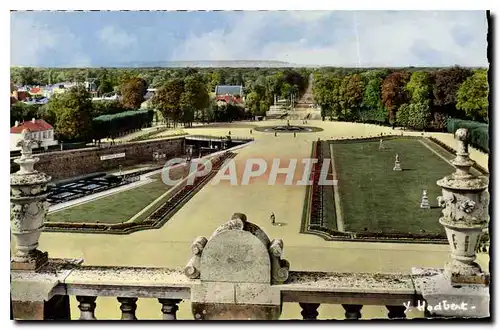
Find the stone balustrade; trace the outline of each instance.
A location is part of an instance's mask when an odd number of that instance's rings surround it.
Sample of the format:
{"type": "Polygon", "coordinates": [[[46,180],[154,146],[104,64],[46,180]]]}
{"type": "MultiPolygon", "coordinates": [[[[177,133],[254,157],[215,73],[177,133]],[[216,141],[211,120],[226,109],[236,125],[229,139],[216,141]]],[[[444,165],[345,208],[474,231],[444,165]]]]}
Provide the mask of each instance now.
{"type": "MultiPolygon", "coordinates": [[[[188,278],[181,269],[92,266],[81,265],[81,260],[52,259],[36,273],[20,272],[13,272],[11,280],[13,312],[16,319],[69,319],[69,299],[64,299],[65,303],[61,305],[61,299],[74,295],[79,303],[80,314],[79,319],[90,320],[96,319],[94,313],[98,297],[116,297],[121,304],[122,320],[134,320],[137,298],[157,298],[164,320],[176,320],[177,305],[183,300],[192,300],[197,288],[203,285],[202,280],[188,278]],[[58,308],[57,314],[53,312],[54,308],[58,308]]],[[[366,273],[341,273],[298,271],[291,271],[285,284],[270,285],[266,291],[258,292],[261,297],[278,292],[279,304],[292,302],[301,304],[303,318],[307,320],[319,318],[317,310],[320,304],[342,304],[346,312],[346,318],[360,318],[362,305],[376,305],[387,306],[389,318],[405,318],[405,305],[410,301],[413,307],[415,302],[422,299],[414,285],[411,275],[366,273]]],[[[197,318],[195,312],[193,318],[197,318]]]]}
{"type": "Polygon", "coordinates": [[[31,141],[28,131],[22,143],[21,170],[11,176],[13,214],[11,221],[16,244],[11,263],[11,314],[14,319],[29,320],[70,319],[69,296],[76,296],[81,320],[95,320],[97,297],[114,296],[120,304],[123,320],[136,320],[135,312],[138,298],[157,298],[164,320],[175,320],[179,302],[190,300],[193,318],[197,320],[275,320],[280,318],[283,303],[299,303],[304,320],[318,319],[318,307],[322,304],[341,304],[345,311],[345,319],[360,319],[363,305],[386,305],[388,318],[405,318],[407,306],[419,307],[422,302],[435,308],[426,316],[453,317],[489,317],[489,274],[485,274],[474,261],[478,236],[489,220],[486,208],[488,201],[486,178],[473,176],[468,170],[472,164],[467,153],[467,132],[458,131],[459,151],[454,163],[458,171],[437,183],[444,188],[440,203],[443,208],[443,217],[438,221],[445,226],[450,243],[452,261],[442,269],[429,269],[414,267],[408,274],[344,273],[297,271],[290,270],[290,263],[284,258],[286,245],[281,239],[270,239],[261,228],[247,220],[245,214],[237,213],[216,229],[210,237],[196,237],[191,246],[191,257],[183,269],[84,266],[82,260],[49,258],[47,254],[36,249],[45,217],[44,188],[49,178],[33,169],[36,159],[31,157],[31,141]],[[470,306],[465,309],[456,306],[470,306]]]}

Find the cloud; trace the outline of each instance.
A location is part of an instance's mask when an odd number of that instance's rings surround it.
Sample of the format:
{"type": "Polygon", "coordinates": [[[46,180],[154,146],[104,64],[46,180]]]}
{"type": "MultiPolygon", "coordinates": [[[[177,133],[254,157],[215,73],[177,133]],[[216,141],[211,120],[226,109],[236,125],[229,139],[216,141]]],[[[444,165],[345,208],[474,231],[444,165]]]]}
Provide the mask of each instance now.
{"type": "Polygon", "coordinates": [[[75,35],[63,27],[55,27],[42,21],[37,20],[31,15],[17,15],[11,14],[11,65],[16,66],[62,66],[81,67],[90,65],[90,58],[82,49],[79,37],[75,35]]]}
{"type": "Polygon", "coordinates": [[[106,47],[120,51],[130,47],[137,43],[137,39],[136,36],[128,33],[115,26],[108,25],[100,30],[98,33],[98,38],[106,47]]]}
{"type": "Polygon", "coordinates": [[[193,60],[208,60],[255,59],[280,60],[300,64],[348,66],[439,66],[449,65],[482,66],[487,65],[486,50],[487,21],[484,12],[432,12],[428,11],[394,12],[366,11],[362,12],[315,12],[311,13],[293,12],[277,12],[270,14],[247,12],[237,19],[232,20],[229,29],[223,30],[219,29],[196,35],[190,35],[173,56],[193,60]],[[258,38],[280,27],[286,34],[286,27],[297,26],[304,26],[302,32],[296,35],[295,40],[282,42],[278,40],[259,43],[258,38]],[[456,31],[469,31],[460,34],[456,31]]]}
{"type": "Polygon", "coordinates": [[[287,13],[286,13],[293,21],[297,21],[305,23],[313,23],[313,24],[321,21],[332,15],[333,11],[291,11],[287,13]]]}
{"type": "Polygon", "coordinates": [[[279,60],[296,64],[346,66],[444,66],[448,65],[487,66],[486,48],[487,21],[483,11],[243,11],[238,12],[184,13],[158,13],[154,15],[136,12],[132,13],[108,12],[91,13],[85,12],[66,13],[14,12],[11,16],[11,65],[56,66],[113,65],[128,61],[185,60],[279,60]]]}

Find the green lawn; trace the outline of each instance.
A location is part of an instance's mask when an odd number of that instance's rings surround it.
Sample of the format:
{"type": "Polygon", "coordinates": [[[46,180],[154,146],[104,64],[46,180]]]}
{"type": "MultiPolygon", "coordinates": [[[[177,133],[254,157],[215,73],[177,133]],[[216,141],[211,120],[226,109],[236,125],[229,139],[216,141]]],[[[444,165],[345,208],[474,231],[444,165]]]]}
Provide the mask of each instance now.
{"type": "MultiPolygon", "coordinates": [[[[339,190],[344,220],[345,230],[353,232],[416,233],[445,233],[438,221],[442,210],[436,207],[436,199],[441,193],[441,189],[437,186],[436,181],[454,172],[454,168],[427,148],[417,139],[396,138],[383,141],[387,150],[379,151],[379,141],[341,142],[333,142],[334,158],[339,181],[339,190]],[[427,189],[430,203],[434,208],[425,210],[419,208],[423,189],[427,189]],[[396,153],[399,153],[401,164],[404,171],[392,171],[396,153]]],[[[452,155],[448,153],[446,159],[452,159],[452,155]]]]}
{"type": "Polygon", "coordinates": [[[118,223],[125,222],[157,198],[171,188],[161,181],[161,174],[150,176],[155,181],[141,186],[105,197],[80,205],[76,206],[48,215],[47,221],[58,222],[71,222],[76,223],[80,222],[87,223],[118,223]]]}

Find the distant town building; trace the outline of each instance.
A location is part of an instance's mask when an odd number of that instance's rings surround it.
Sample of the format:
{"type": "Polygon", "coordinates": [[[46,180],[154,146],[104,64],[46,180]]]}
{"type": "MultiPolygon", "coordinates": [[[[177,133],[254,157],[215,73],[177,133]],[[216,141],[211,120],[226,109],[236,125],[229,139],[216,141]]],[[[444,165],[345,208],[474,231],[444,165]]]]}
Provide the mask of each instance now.
{"type": "Polygon", "coordinates": [[[48,148],[49,146],[58,144],[58,140],[54,140],[54,130],[52,126],[42,119],[36,120],[34,117],[31,121],[27,121],[20,123],[16,121],[15,125],[11,128],[10,132],[11,138],[11,144],[10,151],[21,149],[15,145],[22,139],[22,134],[21,134],[24,129],[28,129],[32,134],[32,138],[41,142],[40,147],[48,148]]]}
{"type": "Polygon", "coordinates": [[[19,89],[18,90],[14,90],[11,95],[14,98],[18,101],[25,101],[29,96],[29,94],[27,90],[19,89]]]}
{"type": "MultiPolygon", "coordinates": [[[[30,98],[42,99],[43,98],[49,99],[53,96],[57,94],[61,94],[66,92],[72,88],[80,84],[84,86],[89,92],[93,96],[97,96],[97,84],[93,81],[86,81],[82,83],[68,82],[61,82],[50,85],[42,86],[16,86],[11,83],[11,96],[15,98],[17,101],[21,101],[23,102],[30,98]]],[[[41,103],[37,101],[36,103],[41,103]]],[[[44,100],[42,104],[45,102],[44,100]]]]}
{"type": "Polygon", "coordinates": [[[239,85],[217,85],[215,89],[215,95],[218,96],[230,95],[243,97],[243,86],[239,85]]]}
{"type": "Polygon", "coordinates": [[[240,104],[244,103],[244,99],[243,86],[239,85],[218,85],[215,89],[215,99],[217,104],[220,105],[225,103],[228,104],[240,104]]]}

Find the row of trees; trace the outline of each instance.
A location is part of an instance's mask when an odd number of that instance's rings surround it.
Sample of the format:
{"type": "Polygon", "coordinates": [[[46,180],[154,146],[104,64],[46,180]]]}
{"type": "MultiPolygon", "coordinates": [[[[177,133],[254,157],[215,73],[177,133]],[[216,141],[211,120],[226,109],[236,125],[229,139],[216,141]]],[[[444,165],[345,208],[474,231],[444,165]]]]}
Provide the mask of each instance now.
{"type": "Polygon", "coordinates": [[[273,88],[275,94],[281,93],[281,84],[276,81],[285,80],[290,86],[295,85],[300,89],[305,88],[306,82],[302,77],[307,77],[312,70],[304,68],[289,69],[285,68],[167,68],[48,68],[12,67],[11,72],[11,81],[16,84],[27,85],[45,85],[68,81],[75,82],[83,82],[87,80],[93,80],[97,85],[99,95],[114,92],[119,92],[123,84],[133,78],[141,78],[149,88],[159,88],[172,79],[178,78],[183,79],[198,72],[210,92],[214,91],[216,85],[242,85],[246,95],[252,91],[252,85],[261,77],[267,77],[276,75],[273,88]]]}
{"type": "Polygon", "coordinates": [[[173,123],[174,127],[181,122],[188,126],[195,120],[195,116],[200,116],[197,112],[201,112],[209,107],[210,101],[207,87],[202,78],[197,72],[184,78],[174,78],[168,81],[157,90],[152,100],[152,107],[156,110],[160,112],[167,123],[173,123]]]}
{"type": "MultiPolygon", "coordinates": [[[[182,123],[189,125],[194,121],[205,121],[236,120],[250,117],[256,115],[264,115],[272,103],[275,96],[282,98],[289,98],[292,94],[297,98],[301,95],[307,86],[308,77],[312,71],[308,69],[272,68],[202,68],[198,69],[188,68],[138,68],[122,69],[118,68],[82,69],[55,69],[11,68],[11,81],[26,85],[41,85],[64,81],[82,82],[91,79],[96,83],[98,95],[114,93],[120,94],[120,103],[102,102],[93,106],[96,114],[116,113],[127,110],[139,109],[144,100],[144,96],[148,87],[157,88],[157,92],[151,103],[152,108],[158,111],[169,124],[176,125],[182,123]],[[246,96],[245,109],[241,105],[233,104],[216,105],[213,95],[216,85],[242,85],[246,96]]],[[[13,117],[26,118],[22,115],[13,117]]]]}
{"type": "Polygon", "coordinates": [[[338,72],[330,70],[319,70],[315,73],[313,89],[314,100],[322,107],[323,116],[348,121],[355,121],[372,122],[397,125],[417,129],[425,129],[444,130],[446,126],[446,118],[452,117],[487,122],[488,118],[488,86],[487,71],[483,69],[474,70],[458,67],[442,69],[411,70],[390,70],[384,69],[350,72],[338,72]]]}
{"type": "Polygon", "coordinates": [[[189,69],[183,78],[176,77],[168,80],[158,88],[152,101],[152,107],[160,112],[165,120],[175,126],[179,123],[183,123],[188,126],[194,121],[210,122],[215,121],[229,121],[249,118],[255,115],[263,115],[269,108],[275,95],[286,98],[293,94],[298,95],[306,89],[309,71],[300,71],[289,69],[274,69],[269,71],[257,69],[233,69],[232,81],[228,81],[226,69],[214,69],[207,78],[206,72],[189,69]],[[223,84],[243,84],[246,97],[244,106],[240,104],[217,104],[214,97],[210,97],[210,91],[214,90],[216,85],[223,84]],[[249,76],[256,80],[248,80],[249,76]],[[264,75],[265,71],[269,74],[264,75]]]}

